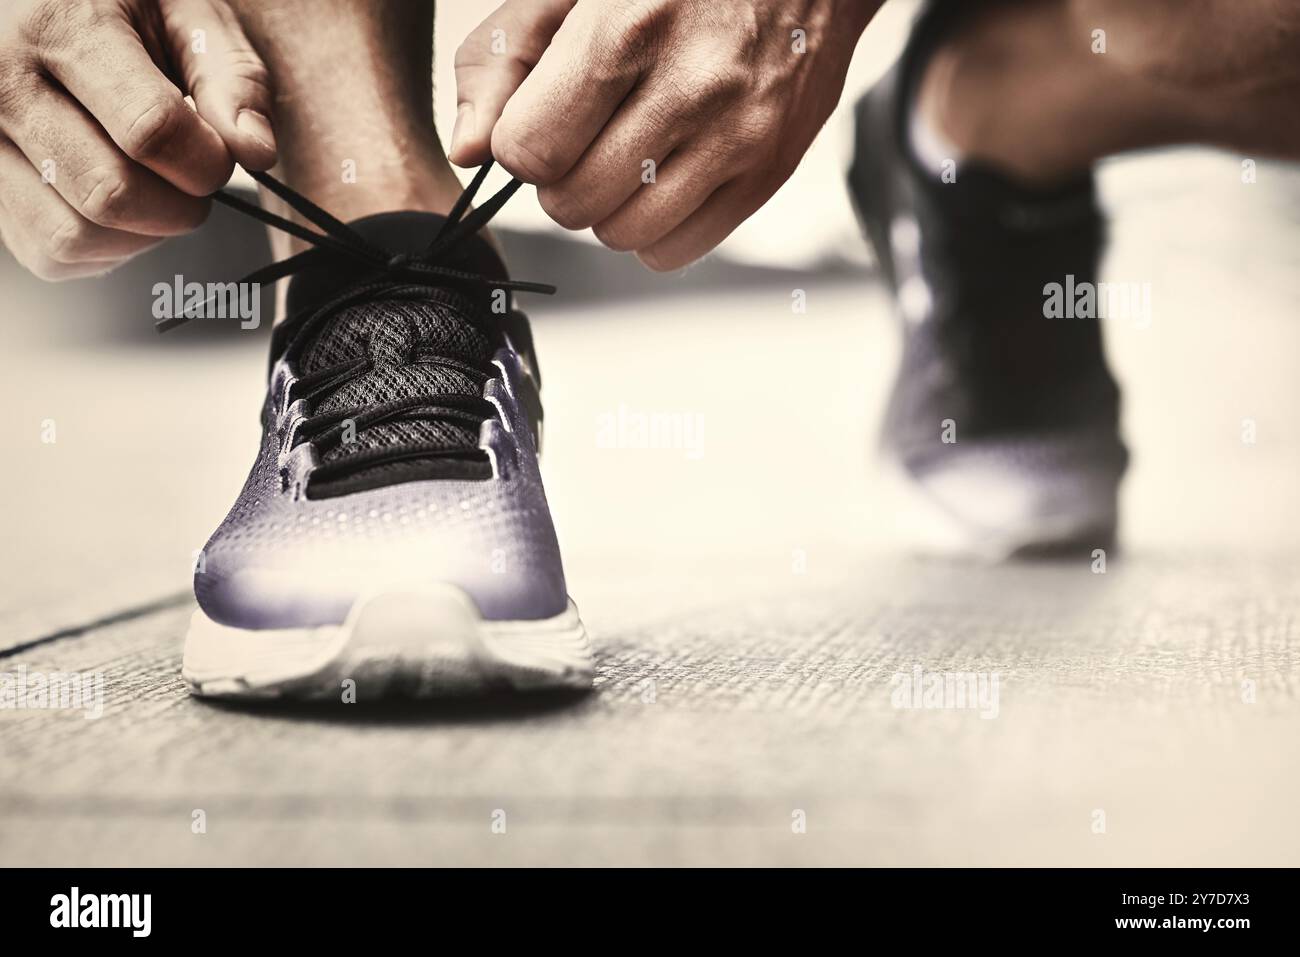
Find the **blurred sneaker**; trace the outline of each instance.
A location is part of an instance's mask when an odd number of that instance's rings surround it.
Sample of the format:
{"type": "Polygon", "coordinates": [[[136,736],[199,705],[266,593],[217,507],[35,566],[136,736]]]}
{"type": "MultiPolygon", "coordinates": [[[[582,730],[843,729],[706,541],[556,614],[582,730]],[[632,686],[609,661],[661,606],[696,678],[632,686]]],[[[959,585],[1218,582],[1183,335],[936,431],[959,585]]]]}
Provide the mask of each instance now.
{"type": "Polygon", "coordinates": [[[886,413],[882,445],[890,460],[900,466],[911,501],[925,517],[924,546],[992,558],[1085,551],[1113,545],[1117,521],[1117,492],[1129,457],[1119,435],[1119,391],[1104,359],[1100,326],[1096,319],[1044,317],[1045,287],[1052,283],[1095,283],[1105,230],[1090,175],[1046,192],[1024,188],[987,166],[965,160],[945,179],[942,168],[931,173],[911,148],[910,114],[916,86],[930,53],[952,27],[961,4],[932,4],[922,12],[899,63],[856,106],[856,151],[849,174],[850,193],[883,272],[895,292],[904,332],[901,366],[886,413]]]}
{"type": "MultiPolygon", "coordinates": [[[[467,200],[449,218],[421,213],[383,214],[344,226],[266,177],[324,230],[313,251],[261,272],[262,280],[296,272],[288,293],[289,319],[275,328],[261,448],[242,493],[201,554],[194,581],[198,604],[186,642],[182,673],[193,691],[203,696],[343,698],[351,688],[362,702],[388,695],[422,697],[497,689],[587,688],[592,682],[592,659],[586,633],[566,590],[559,550],[537,463],[541,413],[537,365],[526,317],[503,305],[513,284],[494,250],[477,232],[499,202],[466,217],[467,200]]],[[[227,197],[226,201],[273,225],[276,218],[227,197]]]]}

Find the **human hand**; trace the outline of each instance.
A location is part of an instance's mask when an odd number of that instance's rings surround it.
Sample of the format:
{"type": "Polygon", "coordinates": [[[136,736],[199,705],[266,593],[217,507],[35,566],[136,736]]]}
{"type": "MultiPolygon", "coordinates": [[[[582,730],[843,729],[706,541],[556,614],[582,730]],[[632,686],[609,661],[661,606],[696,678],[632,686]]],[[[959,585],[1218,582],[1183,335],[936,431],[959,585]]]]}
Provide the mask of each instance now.
{"type": "Polygon", "coordinates": [[[195,229],[207,216],[209,195],[228,180],[236,160],[251,170],[265,170],[275,163],[276,149],[269,122],[271,99],[266,72],[224,0],[7,0],[0,14],[0,239],[21,263],[42,279],[57,280],[102,273],[169,237],[195,229]],[[196,110],[185,103],[184,94],[192,95],[196,110]]]}
{"type": "Polygon", "coordinates": [[[871,0],[508,0],[471,33],[456,54],[458,117],[449,158],[460,166],[478,165],[493,157],[516,177],[537,185],[540,205],[561,227],[592,230],[611,249],[634,252],[652,270],[676,270],[709,251],[772,196],[791,174],[838,101],[855,43],[881,2],[871,0]]]}

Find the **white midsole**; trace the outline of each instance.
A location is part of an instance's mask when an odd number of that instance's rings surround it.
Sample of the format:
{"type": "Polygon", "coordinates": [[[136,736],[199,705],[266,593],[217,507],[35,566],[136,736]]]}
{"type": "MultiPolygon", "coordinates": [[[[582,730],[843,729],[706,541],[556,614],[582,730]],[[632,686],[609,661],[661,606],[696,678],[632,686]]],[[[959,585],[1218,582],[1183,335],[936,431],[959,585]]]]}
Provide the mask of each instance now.
{"type": "Polygon", "coordinates": [[[307,690],[325,691],[350,670],[375,669],[412,672],[439,668],[503,680],[518,687],[590,687],[593,669],[590,645],[577,610],[571,599],[563,612],[549,619],[501,621],[484,620],[465,591],[450,585],[435,585],[417,589],[371,593],[358,599],[342,624],[290,629],[243,629],[215,623],[200,608],[194,613],[186,641],[182,674],[193,690],[204,695],[228,696],[255,695],[306,682],[307,690]]]}

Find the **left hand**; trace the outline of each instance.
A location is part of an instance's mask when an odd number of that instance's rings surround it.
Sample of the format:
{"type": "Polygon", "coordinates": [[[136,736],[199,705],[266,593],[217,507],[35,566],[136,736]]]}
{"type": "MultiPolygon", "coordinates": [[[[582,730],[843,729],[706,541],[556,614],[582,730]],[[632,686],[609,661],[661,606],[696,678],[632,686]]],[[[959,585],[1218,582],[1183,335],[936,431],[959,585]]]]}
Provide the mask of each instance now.
{"type": "Polygon", "coordinates": [[[514,176],[537,185],[541,207],[560,225],[574,230],[592,227],[598,239],[613,250],[632,251],[652,270],[676,270],[708,252],[769,199],[790,176],[839,99],[853,48],[881,0],[508,0],[471,33],[456,54],[458,117],[449,158],[460,166],[478,165],[493,157],[514,176]]]}

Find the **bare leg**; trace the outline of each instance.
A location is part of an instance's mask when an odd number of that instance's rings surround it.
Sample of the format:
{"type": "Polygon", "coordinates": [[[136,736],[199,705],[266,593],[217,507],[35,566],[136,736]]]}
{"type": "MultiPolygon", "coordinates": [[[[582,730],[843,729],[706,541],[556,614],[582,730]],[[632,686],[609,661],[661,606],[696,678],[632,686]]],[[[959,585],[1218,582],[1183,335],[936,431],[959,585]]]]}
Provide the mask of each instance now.
{"type": "Polygon", "coordinates": [[[923,116],[966,156],[992,162],[1030,182],[1050,182],[1078,172],[1106,155],[1154,146],[1205,143],[1286,158],[1300,158],[1300,126],[1289,120],[1300,92],[1300,1],[1276,0],[1252,4],[1226,0],[1021,0],[991,7],[975,16],[932,57],[917,98],[923,116]]]}
{"type": "MultiPolygon", "coordinates": [[[[426,0],[234,0],[244,29],[269,68],[275,92],[273,119],[281,157],[276,172],[288,184],[345,221],[371,214],[402,209],[446,213],[462,189],[438,140],[433,118],[432,61],[434,3],[426,0]]],[[[280,257],[298,247],[277,231],[272,238],[280,257]]],[[[285,216],[289,214],[272,197],[263,197],[264,204],[285,216]]]]}

